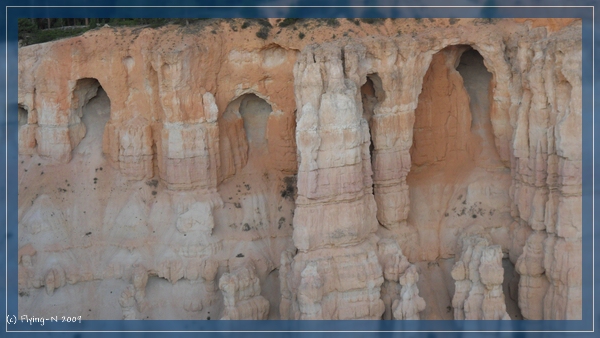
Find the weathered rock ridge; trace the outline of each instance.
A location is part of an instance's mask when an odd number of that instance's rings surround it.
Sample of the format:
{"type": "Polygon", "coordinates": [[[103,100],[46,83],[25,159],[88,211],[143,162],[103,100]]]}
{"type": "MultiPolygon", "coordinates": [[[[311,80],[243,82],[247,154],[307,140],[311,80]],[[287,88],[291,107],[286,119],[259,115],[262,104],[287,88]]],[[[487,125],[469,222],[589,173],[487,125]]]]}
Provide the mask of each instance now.
{"type": "Polygon", "coordinates": [[[89,319],[580,319],[582,315],[582,144],[581,22],[574,20],[387,19],[374,22],[340,19],[336,21],[301,20],[284,27],[278,19],[262,20],[208,20],[189,26],[98,28],[81,36],[19,49],[19,311],[32,315],[86,313],[89,319]],[[256,34],[269,25],[274,25],[264,40],[256,34]]]}

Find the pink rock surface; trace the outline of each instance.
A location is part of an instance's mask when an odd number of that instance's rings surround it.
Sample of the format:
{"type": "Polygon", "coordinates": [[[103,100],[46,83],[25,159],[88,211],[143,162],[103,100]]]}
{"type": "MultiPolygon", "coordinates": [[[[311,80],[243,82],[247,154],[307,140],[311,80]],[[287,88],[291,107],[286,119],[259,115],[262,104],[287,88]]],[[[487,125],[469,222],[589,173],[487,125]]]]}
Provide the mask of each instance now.
{"type": "Polygon", "coordinates": [[[266,40],[256,37],[261,25],[253,19],[212,20],[185,26],[98,28],[76,37],[19,48],[19,146],[19,312],[40,316],[85,312],[88,319],[503,319],[581,319],[582,283],[581,21],[571,19],[428,20],[398,19],[373,22],[337,19],[339,26],[308,18],[283,28],[275,18],[266,40]]]}

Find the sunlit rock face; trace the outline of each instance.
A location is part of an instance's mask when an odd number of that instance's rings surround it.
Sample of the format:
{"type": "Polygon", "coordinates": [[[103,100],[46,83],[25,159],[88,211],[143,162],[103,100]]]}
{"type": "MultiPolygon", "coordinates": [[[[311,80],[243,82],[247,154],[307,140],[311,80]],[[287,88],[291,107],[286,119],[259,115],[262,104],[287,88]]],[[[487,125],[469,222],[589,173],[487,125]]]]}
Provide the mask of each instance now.
{"type": "Polygon", "coordinates": [[[77,37],[20,48],[18,110],[19,146],[19,312],[37,316],[82,313],[89,319],[574,319],[582,318],[582,149],[581,21],[568,19],[504,20],[459,19],[332,20],[263,20],[203,20],[186,26],[99,28],[77,37]],[[257,33],[270,25],[267,36],[257,33]]]}

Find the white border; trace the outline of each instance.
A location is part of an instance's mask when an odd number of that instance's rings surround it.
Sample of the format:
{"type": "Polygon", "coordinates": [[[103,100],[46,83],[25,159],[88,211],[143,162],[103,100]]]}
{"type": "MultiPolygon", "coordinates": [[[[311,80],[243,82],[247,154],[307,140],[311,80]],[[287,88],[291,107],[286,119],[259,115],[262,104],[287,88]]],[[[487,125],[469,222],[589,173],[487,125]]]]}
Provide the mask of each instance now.
{"type": "MultiPolygon", "coordinates": [[[[289,6],[275,5],[269,6],[265,5],[249,6],[204,6],[197,6],[6,6],[5,15],[5,65],[6,69],[5,80],[5,109],[6,113],[5,122],[5,163],[6,167],[5,174],[5,208],[6,212],[5,219],[5,238],[6,242],[5,251],[6,286],[5,297],[6,313],[8,317],[8,204],[8,77],[8,8],[131,8],[592,8],[592,127],[592,218],[592,303],[595,299],[595,215],[593,211],[595,207],[595,118],[595,31],[595,6],[475,6],[403,6],[399,5],[367,6],[363,5],[339,6],[326,5],[320,6],[311,6],[293,5],[289,6]]],[[[255,332],[260,333],[305,333],[375,333],[380,332],[385,333],[398,332],[417,333],[421,332],[426,333],[458,332],[473,333],[496,333],[503,332],[514,333],[518,332],[547,333],[563,333],[567,332],[578,333],[586,333],[595,332],[595,306],[592,306],[592,331],[586,331],[36,331],[9,331],[7,320],[5,332],[43,332],[70,333],[74,332],[109,333],[127,332],[138,333],[146,332],[151,333],[163,333],[172,332],[176,333],[195,332],[218,333],[218,332],[229,333],[255,332]]]]}

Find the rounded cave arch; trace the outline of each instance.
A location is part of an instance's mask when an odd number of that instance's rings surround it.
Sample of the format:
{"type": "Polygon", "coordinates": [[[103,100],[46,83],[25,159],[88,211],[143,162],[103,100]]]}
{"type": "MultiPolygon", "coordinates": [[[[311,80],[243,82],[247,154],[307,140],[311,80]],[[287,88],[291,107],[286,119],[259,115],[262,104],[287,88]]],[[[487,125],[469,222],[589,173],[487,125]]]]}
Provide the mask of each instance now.
{"type": "MultiPolygon", "coordinates": [[[[479,41],[474,41],[463,39],[459,39],[456,41],[441,45],[437,48],[431,50],[429,55],[432,57],[442,51],[449,48],[463,48],[463,51],[473,50],[481,56],[484,67],[491,74],[489,99],[490,105],[489,112],[494,140],[495,147],[505,167],[510,167],[511,139],[513,132],[509,114],[510,102],[509,84],[512,76],[511,68],[506,59],[502,48],[498,51],[497,45],[505,45],[500,41],[493,42],[479,41]]],[[[431,58],[426,68],[422,70],[421,78],[424,78],[431,65],[433,58],[431,58]]],[[[458,66],[459,56],[456,66],[458,66]]]]}
{"type": "Polygon", "coordinates": [[[97,78],[89,77],[77,79],[71,93],[71,105],[69,119],[69,126],[72,139],[73,150],[80,153],[85,148],[93,148],[95,152],[102,153],[102,141],[105,125],[110,120],[111,114],[111,101],[108,95],[97,78]]]}
{"type": "Polygon", "coordinates": [[[268,123],[273,110],[273,105],[262,95],[253,91],[246,91],[231,100],[218,118],[220,162],[219,182],[234,175],[252,161],[259,161],[269,154],[268,133],[268,123]]]}
{"type": "MultiPolygon", "coordinates": [[[[421,129],[419,125],[419,113],[421,108],[430,102],[423,103],[423,92],[427,84],[428,78],[435,64],[442,62],[439,55],[445,55],[444,61],[448,69],[452,68],[460,75],[461,87],[467,91],[470,109],[472,126],[480,124],[485,120],[490,139],[484,137],[484,141],[490,143],[500,161],[504,167],[509,168],[509,159],[510,137],[512,133],[510,127],[507,102],[499,98],[507,95],[508,90],[506,85],[500,85],[496,79],[499,73],[505,72],[506,65],[496,59],[493,54],[475,43],[459,43],[455,44],[449,44],[431,51],[431,58],[427,67],[423,70],[421,87],[415,111],[412,142],[410,149],[413,165],[415,149],[419,147],[418,136],[413,135],[421,129]],[[480,88],[485,88],[485,95],[475,95],[476,93],[481,94],[480,88]],[[486,116],[473,115],[472,112],[479,112],[486,116]],[[483,105],[482,109],[473,109],[474,106],[483,105]]],[[[457,121],[452,119],[444,122],[453,126],[457,121]]],[[[430,115],[427,119],[434,119],[430,115]]],[[[443,110],[447,107],[438,107],[443,110]]]]}
{"type": "MultiPolygon", "coordinates": [[[[508,118],[508,85],[510,75],[505,67],[504,53],[484,48],[476,44],[451,44],[432,52],[430,61],[423,73],[422,86],[414,113],[414,120],[410,150],[410,169],[406,177],[408,189],[408,215],[406,220],[410,229],[416,233],[416,244],[406,243],[411,254],[425,261],[441,261],[459,257],[462,238],[475,234],[489,238],[491,245],[499,245],[506,250],[506,243],[498,233],[508,230],[512,223],[510,190],[512,179],[509,163],[510,122],[508,118]],[[506,79],[503,83],[497,78],[506,79]]],[[[505,297],[506,308],[519,309],[513,298],[505,297]]],[[[514,266],[507,258],[501,262],[505,271],[514,271],[514,266]]],[[[507,289],[511,278],[504,278],[503,288],[507,289]]]]}
{"type": "Polygon", "coordinates": [[[28,124],[29,116],[29,111],[25,105],[19,104],[18,107],[18,128],[20,129],[23,125],[28,124]]]}
{"type": "Polygon", "coordinates": [[[256,149],[268,150],[267,126],[270,115],[273,111],[272,106],[265,98],[260,96],[253,92],[249,92],[238,96],[228,104],[222,116],[229,115],[230,118],[240,117],[243,121],[244,133],[246,137],[246,142],[248,143],[249,151],[256,149]]]}
{"type": "Polygon", "coordinates": [[[386,98],[386,94],[383,87],[383,83],[381,78],[377,72],[373,72],[366,75],[364,84],[360,88],[362,102],[363,108],[363,119],[364,117],[371,126],[371,120],[375,112],[376,108],[384,102],[386,98]]]}
{"type": "Polygon", "coordinates": [[[469,45],[450,45],[433,54],[432,59],[423,78],[423,85],[414,114],[414,121],[410,154],[411,165],[406,180],[409,190],[409,209],[407,223],[419,233],[419,245],[431,248],[422,258],[426,260],[451,257],[455,254],[456,244],[461,233],[477,229],[506,228],[511,224],[509,188],[512,180],[510,170],[502,160],[498,151],[497,140],[490,115],[495,95],[493,75],[484,61],[484,56],[469,45]],[[430,237],[432,231],[440,234],[438,238],[430,237]]]}
{"type": "Polygon", "coordinates": [[[227,101],[227,105],[224,110],[219,111],[218,118],[223,118],[227,112],[231,112],[231,108],[236,106],[240,99],[242,99],[247,96],[255,96],[260,99],[264,101],[272,107],[272,112],[276,112],[276,104],[270,100],[270,98],[262,93],[253,89],[247,89],[239,92],[232,96],[227,101]]]}

